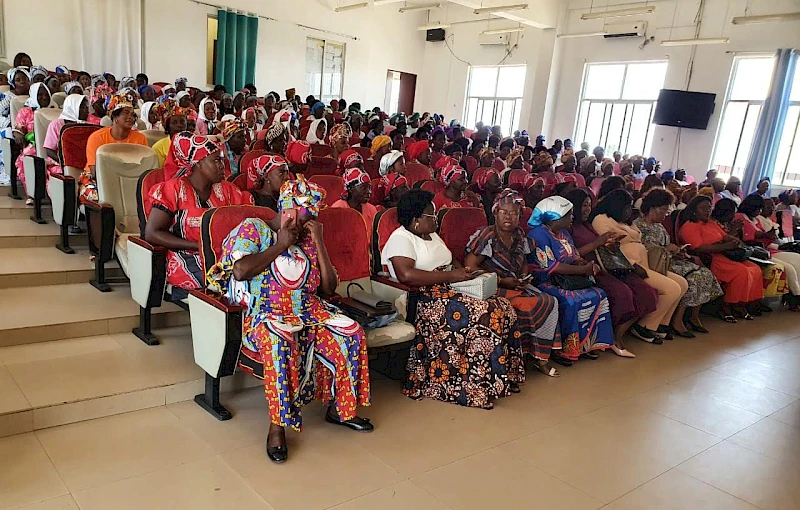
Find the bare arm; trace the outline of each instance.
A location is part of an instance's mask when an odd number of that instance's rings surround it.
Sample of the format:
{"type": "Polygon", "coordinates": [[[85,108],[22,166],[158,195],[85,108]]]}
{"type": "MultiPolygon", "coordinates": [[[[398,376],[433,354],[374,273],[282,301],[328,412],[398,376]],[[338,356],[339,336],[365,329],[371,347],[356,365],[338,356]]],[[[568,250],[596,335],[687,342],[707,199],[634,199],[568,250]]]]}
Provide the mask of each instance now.
{"type": "Polygon", "coordinates": [[[334,295],[338,281],[337,273],[331,262],[323,239],[322,228],[322,224],[315,220],[311,220],[306,223],[306,228],[317,247],[318,253],[318,261],[321,279],[320,292],[324,295],[334,295]]]}
{"type": "Polygon", "coordinates": [[[145,229],[145,240],[151,244],[163,246],[171,250],[184,250],[197,251],[199,248],[198,243],[186,240],[176,236],[168,231],[172,219],[169,214],[158,208],[153,208],[147,222],[145,229]]]}
{"type": "Polygon", "coordinates": [[[414,287],[420,287],[464,281],[472,278],[471,274],[462,268],[457,268],[452,271],[443,272],[439,271],[428,271],[420,270],[415,268],[415,260],[407,257],[395,256],[390,259],[398,280],[402,284],[414,287]]]}

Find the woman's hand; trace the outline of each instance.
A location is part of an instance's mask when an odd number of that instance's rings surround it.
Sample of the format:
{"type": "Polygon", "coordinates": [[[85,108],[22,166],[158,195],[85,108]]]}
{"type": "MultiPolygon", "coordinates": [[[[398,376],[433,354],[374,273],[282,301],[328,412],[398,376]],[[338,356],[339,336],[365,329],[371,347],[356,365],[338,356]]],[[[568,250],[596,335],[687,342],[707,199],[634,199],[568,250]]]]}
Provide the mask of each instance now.
{"type": "Polygon", "coordinates": [[[305,227],[306,230],[309,234],[314,242],[318,245],[324,243],[323,234],[323,227],[322,223],[316,220],[310,220],[306,222],[305,227]]]}
{"type": "Polygon", "coordinates": [[[666,249],[670,255],[675,255],[681,251],[679,247],[676,245],[671,243],[667,245],[666,249]]]}
{"type": "Polygon", "coordinates": [[[499,278],[498,281],[499,286],[509,289],[516,290],[522,290],[526,288],[527,284],[526,282],[520,279],[513,277],[507,277],[503,278],[499,278]]]}
{"type": "Polygon", "coordinates": [[[474,278],[474,273],[466,268],[456,268],[446,273],[448,276],[448,283],[456,283],[470,280],[474,278]]]}
{"type": "Polygon", "coordinates": [[[283,251],[295,244],[299,236],[299,229],[294,218],[290,218],[285,225],[281,227],[277,234],[277,238],[276,245],[283,251]]]}

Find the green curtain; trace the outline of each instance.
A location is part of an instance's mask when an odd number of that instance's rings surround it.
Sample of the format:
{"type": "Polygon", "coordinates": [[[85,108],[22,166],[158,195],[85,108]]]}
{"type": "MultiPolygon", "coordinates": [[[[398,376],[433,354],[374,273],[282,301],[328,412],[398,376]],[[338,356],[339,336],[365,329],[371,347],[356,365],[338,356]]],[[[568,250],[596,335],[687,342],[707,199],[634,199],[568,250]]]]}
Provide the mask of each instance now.
{"type": "Polygon", "coordinates": [[[255,83],[255,67],[258,27],[258,18],[221,10],[218,10],[217,58],[215,84],[223,84],[230,93],[240,90],[248,83],[255,83]]]}

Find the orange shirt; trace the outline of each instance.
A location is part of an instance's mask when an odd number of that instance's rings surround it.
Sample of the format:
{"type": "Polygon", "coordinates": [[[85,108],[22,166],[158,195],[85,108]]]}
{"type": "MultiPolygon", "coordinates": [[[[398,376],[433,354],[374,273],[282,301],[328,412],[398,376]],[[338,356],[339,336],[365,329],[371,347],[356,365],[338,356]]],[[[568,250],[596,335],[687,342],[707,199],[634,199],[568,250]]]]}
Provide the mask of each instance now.
{"type": "Polygon", "coordinates": [[[113,138],[111,134],[111,126],[96,131],[89,136],[86,147],[87,161],[87,165],[85,170],[89,171],[91,167],[96,165],[96,156],[98,148],[104,145],[114,143],[124,143],[144,145],[148,145],[146,137],[138,131],[132,130],[127,138],[120,140],[113,138]]]}

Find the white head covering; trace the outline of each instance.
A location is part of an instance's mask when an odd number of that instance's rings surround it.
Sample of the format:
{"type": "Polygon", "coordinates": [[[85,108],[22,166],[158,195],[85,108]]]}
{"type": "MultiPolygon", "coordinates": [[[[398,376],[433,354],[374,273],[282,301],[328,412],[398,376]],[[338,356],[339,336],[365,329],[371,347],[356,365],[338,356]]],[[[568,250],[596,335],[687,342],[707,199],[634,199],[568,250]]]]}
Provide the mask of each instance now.
{"type": "Polygon", "coordinates": [[[63,106],[63,110],[59,118],[68,121],[83,123],[85,121],[79,120],[79,112],[81,104],[86,100],[88,103],[88,98],[83,95],[74,94],[66,96],[63,106]]]}
{"type": "Polygon", "coordinates": [[[232,114],[225,114],[220,120],[220,122],[224,122],[235,121],[236,119],[236,117],[232,114]]]}
{"type": "Polygon", "coordinates": [[[72,81],[65,83],[63,87],[63,91],[67,94],[69,94],[70,90],[74,88],[74,87],[78,87],[81,89],[81,93],[84,93],[83,88],[81,84],[77,81],[72,81]]]}
{"type": "Polygon", "coordinates": [[[208,102],[214,104],[215,113],[217,109],[216,104],[213,99],[209,98],[210,97],[205,97],[201,102],[198,110],[198,118],[207,122],[215,122],[217,117],[210,119],[206,118],[205,113],[205,106],[208,102]]]}
{"type": "Polygon", "coordinates": [[[306,137],[306,141],[312,144],[324,144],[325,134],[322,139],[317,138],[316,133],[318,125],[321,123],[325,126],[325,131],[327,134],[327,123],[325,117],[319,119],[315,119],[311,124],[306,137]]]}
{"type": "Polygon", "coordinates": [[[161,129],[160,122],[157,122],[154,124],[149,121],[149,114],[151,110],[156,103],[152,101],[148,101],[142,105],[140,113],[140,117],[143,122],[148,130],[157,129],[161,129]]]}
{"type": "Polygon", "coordinates": [[[7,71],[7,80],[9,83],[12,93],[14,90],[14,79],[17,73],[21,72],[27,76],[30,80],[30,73],[26,67],[15,67],[7,71]]]}
{"type": "Polygon", "coordinates": [[[538,202],[529,220],[528,224],[533,227],[541,225],[547,221],[555,221],[563,217],[570,212],[573,207],[572,202],[565,198],[560,196],[550,196],[538,202]]]}
{"type": "Polygon", "coordinates": [[[175,99],[179,104],[180,102],[180,100],[184,97],[186,97],[190,95],[186,90],[184,90],[177,92],[175,99]]]}
{"type": "Polygon", "coordinates": [[[380,175],[383,176],[387,175],[389,172],[389,168],[399,159],[404,156],[401,151],[393,150],[383,155],[380,161],[379,170],[380,175]]]}
{"type": "Polygon", "coordinates": [[[31,85],[29,93],[29,98],[25,102],[25,106],[35,109],[44,108],[48,108],[52,106],[52,100],[50,96],[50,91],[43,82],[38,82],[31,85]],[[38,93],[42,86],[46,92],[47,90],[48,98],[48,104],[44,105],[40,105],[38,102],[38,93]]]}
{"type": "Polygon", "coordinates": [[[42,76],[47,77],[48,73],[47,69],[42,66],[33,66],[30,70],[30,79],[32,80],[37,76],[42,76]]]}

